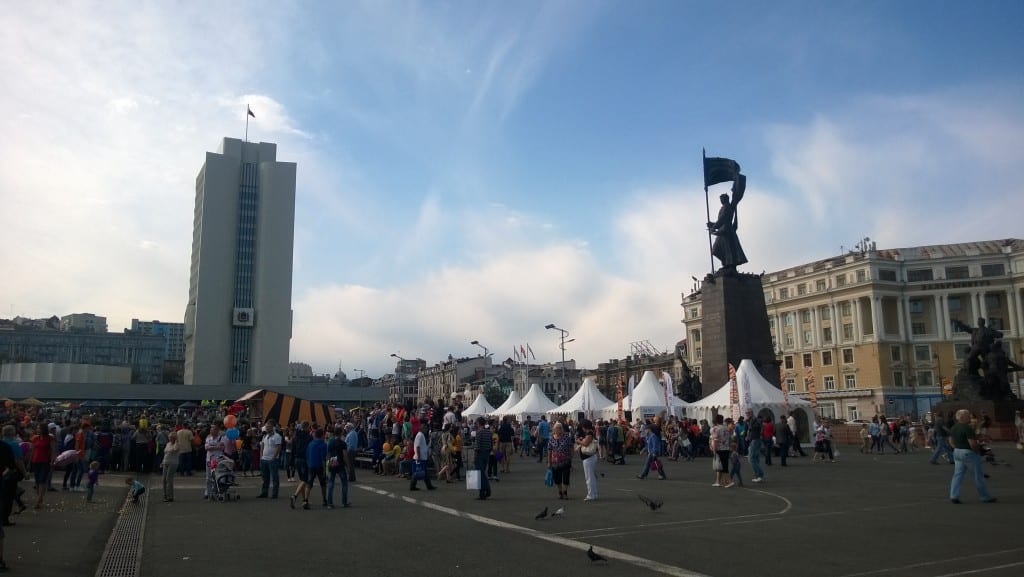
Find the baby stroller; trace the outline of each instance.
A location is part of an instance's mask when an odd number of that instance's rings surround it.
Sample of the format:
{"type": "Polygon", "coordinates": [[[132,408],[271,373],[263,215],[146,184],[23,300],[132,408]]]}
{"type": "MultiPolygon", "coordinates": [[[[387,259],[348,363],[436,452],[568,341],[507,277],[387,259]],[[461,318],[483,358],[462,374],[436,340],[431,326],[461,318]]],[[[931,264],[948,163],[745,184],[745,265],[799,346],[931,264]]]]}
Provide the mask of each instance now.
{"type": "Polygon", "coordinates": [[[985,462],[993,466],[1010,466],[1010,463],[1005,460],[997,458],[990,447],[986,444],[979,444],[979,453],[985,462]]]}
{"type": "Polygon", "coordinates": [[[211,486],[215,490],[210,500],[226,501],[239,500],[241,496],[232,493],[231,489],[237,485],[234,472],[235,462],[231,459],[225,456],[221,456],[217,458],[215,463],[211,462],[209,469],[209,474],[212,480],[211,486]]]}

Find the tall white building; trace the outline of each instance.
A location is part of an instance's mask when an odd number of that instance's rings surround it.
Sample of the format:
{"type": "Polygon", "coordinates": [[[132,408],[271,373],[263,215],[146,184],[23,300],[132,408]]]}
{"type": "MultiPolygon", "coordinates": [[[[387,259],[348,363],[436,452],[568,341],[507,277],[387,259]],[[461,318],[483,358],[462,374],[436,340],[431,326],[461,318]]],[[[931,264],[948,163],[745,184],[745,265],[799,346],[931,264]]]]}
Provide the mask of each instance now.
{"type": "Polygon", "coordinates": [[[205,162],[197,177],[189,297],[185,318],[185,383],[206,385],[245,384],[261,387],[287,385],[292,322],[291,297],[294,230],[296,163],[276,162],[276,143],[246,143],[238,139],[224,138],[218,153],[207,153],[205,162]]]}

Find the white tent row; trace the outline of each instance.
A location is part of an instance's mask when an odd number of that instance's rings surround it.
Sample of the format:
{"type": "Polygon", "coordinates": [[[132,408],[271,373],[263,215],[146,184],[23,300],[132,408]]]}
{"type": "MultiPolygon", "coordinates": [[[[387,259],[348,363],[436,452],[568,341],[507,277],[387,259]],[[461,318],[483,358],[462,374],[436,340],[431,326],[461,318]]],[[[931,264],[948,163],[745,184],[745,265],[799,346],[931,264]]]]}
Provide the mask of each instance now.
{"type": "MultiPolygon", "coordinates": [[[[789,396],[788,403],[782,391],[767,381],[760,373],[750,359],[743,359],[736,373],[739,402],[739,411],[742,415],[749,408],[757,415],[777,421],[779,417],[788,411],[794,413],[801,433],[805,433],[811,430],[811,402],[795,396],[789,396]]],[[[710,422],[715,412],[729,417],[732,406],[731,398],[731,382],[727,381],[723,386],[713,393],[700,400],[690,404],[688,413],[691,418],[706,419],[710,422]]]]}
{"type": "MultiPolygon", "coordinates": [[[[666,405],[666,390],[665,385],[661,383],[652,371],[645,371],[639,383],[634,389],[632,395],[626,395],[623,400],[623,411],[630,410],[636,419],[656,416],[669,408],[666,405]]],[[[670,408],[669,413],[678,417],[686,413],[690,404],[669,392],[667,396],[670,408]]],[[[614,401],[600,412],[601,417],[608,419],[616,419],[618,414],[618,405],[614,401]]]]}
{"type": "Polygon", "coordinates": [[[580,412],[590,415],[599,415],[603,409],[616,404],[602,394],[598,388],[594,377],[586,377],[582,385],[570,399],[561,405],[549,411],[548,414],[564,414],[575,415],[580,412]]]}
{"type": "Polygon", "coordinates": [[[506,400],[497,408],[488,414],[498,416],[503,416],[507,414],[511,414],[510,411],[515,405],[519,403],[521,399],[516,391],[514,389],[506,400]]]}
{"type": "Polygon", "coordinates": [[[491,414],[495,410],[488,402],[483,394],[479,394],[470,406],[462,411],[462,416],[465,418],[474,418],[491,414]]]}

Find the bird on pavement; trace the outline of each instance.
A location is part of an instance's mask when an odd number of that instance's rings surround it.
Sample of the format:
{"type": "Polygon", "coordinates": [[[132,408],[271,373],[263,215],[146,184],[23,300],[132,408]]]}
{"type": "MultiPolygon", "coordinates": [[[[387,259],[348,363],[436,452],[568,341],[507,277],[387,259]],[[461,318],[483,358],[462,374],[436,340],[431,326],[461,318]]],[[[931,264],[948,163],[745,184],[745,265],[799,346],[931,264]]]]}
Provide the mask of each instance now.
{"type": "Polygon", "coordinates": [[[606,558],[593,551],[593,546],[591,545],[587,552],[587,556],[592,562],[603,561],[607,562],[606,558]]]}
{"type": "Polygon", "coordinates": [[[540,520],[546,518],[548,515],[548,507],[545,507],[542,511],[535,516],[535,520],[540,520]]]}
{"type": "Polygon", "coordinates": [[[638,498],[653,511],[655,511],[663,506],[663,502],[661,501],[653,500],[641,494],[638,494],[638,498]]]}
{"type": "Polygon", "coordinates": [[[565,512],[565,511],[564,507],[559,507],[552,515],[552,517],[560,517],[564,516],[565,512]]]}

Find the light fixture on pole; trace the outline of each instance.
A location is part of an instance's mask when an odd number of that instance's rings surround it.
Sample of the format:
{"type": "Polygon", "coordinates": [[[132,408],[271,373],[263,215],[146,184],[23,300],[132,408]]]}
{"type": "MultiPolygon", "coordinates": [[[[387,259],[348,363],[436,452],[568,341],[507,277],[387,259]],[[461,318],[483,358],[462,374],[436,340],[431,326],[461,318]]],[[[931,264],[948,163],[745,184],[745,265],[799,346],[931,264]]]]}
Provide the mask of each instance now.
{"type": "Polygon", "coordinates": [[[553,324],[545,325],[545,329],[552,329],[560,331],[560,345],[562,361],[561,366],[561,392],[564,393],[566,389],[565,368],[565,343],[574,341],[576,339],[565,340],[569,333],[569,331],[560,328],[553,324]]]}
{"type": "Polygon", "coordinates": [[[478,340],[474,340],[469,343],[480,347],[484,350],[484,358],[487,358],[489,353],[489,349],[485,346],[481,344],[478,340]]]}

